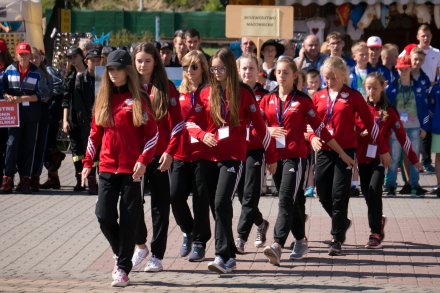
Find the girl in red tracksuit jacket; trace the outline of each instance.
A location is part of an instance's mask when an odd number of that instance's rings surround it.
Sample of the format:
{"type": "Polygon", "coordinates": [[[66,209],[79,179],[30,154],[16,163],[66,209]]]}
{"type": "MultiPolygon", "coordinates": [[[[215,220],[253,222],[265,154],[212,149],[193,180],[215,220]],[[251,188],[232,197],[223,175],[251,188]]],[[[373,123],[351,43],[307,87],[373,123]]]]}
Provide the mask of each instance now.
{"type": "Polygon", "coordinates": [[[293,85],[297,75],[297,65],[291,57],[283,56],[276,61],[275,74],[278,85],[277,89],[264,97],[259,105],[271,130],[273,140],[276,145],[278,161],[277,170],[273,178],[279,193],[279,210],[274,232],[274,242],[263,250],[264,254],[268,257],[270,264],[280,266],[281,250],[291,229],[295,238],[295,243],[290,258],[299,259],[308,253],[309,249],[305,235],[304,192],[304,175],[309,147],[304,136],[308,123],[315,132],[316,136],[320,137],[334,152],[338,154],[343,162],[350,165],[353,161],[332,137],[322,121],[317,116],[312,100],[304,93],[300,91],[293,85]]]}
{"type": "MultiPolygon", "coordinates": [[[[248,123],[247,130],[247,148],[246,161],[244,165],[240,182],[237,189],[237,194],[242,206],[237,229],[238,237],[234,240],[238,253],[244,254],[244,248],[253,225],[257,227],[255,242],[254,243],[255,247],[263,247],[266,241],[266,235],[269,226],[269,222],[263,218],[262,214],[258,208],[259,201],[264,178],[265,165],[264,154],[264,148],[258,136],[254,131],[252,123],[248,123]]],[[[257,103],[259,103],[264,95],[268,93],[261,84],[257,82],[258,74],[258,61],[254,54],[243,54],[237,61],[240,76],[243,82],[249,86],[254,92],[257,103]]]]}
{"type": "MultiPolygon", "coordinates": [[[[378,129],[370,115],[367,104],[360,93],[350,88],[346,85],[348,81],[348,69],[344,59],[337,57],[328,57],[321,68],[321,72],[327,87],[315,93],[312,99],[316,109],[318,117],[324,122],[325,126],[349,156],[354,157],[357,146],[357,134],[355,124],[355,118],[358,114],[368,130],[376,139],[378,129]]],[[[326,145],[322,145],[320,139],[312,132],[309,137],[315,151],[318,151],[315,169],[315,176],[317,191],[321,204],[332,219],[332,228],[331,233],[333,237],[328,254],[333,256],[342,254],[342,244],[346,238],[346,233],[352,222],[347,217],[349,198],[349,192],[351,185],[352,167],[343,162],[337,153],[331,150],[326,145]]],[[[381,160],[388,164],[390,159],[389,153],[384,154],[379,148],[379,154],[382,154],[381,160]]]]}
{"type": "Polygon", "coordinates": [[[83,160],[82,183],[84,184],[92,169],[96,152],[100,147],[99,162],[99,177],[98,198],[95,211],[102,232],[109,242],[115,257],[115,266],[112,273],[112,286],[126,287],[129,280],[128,275],[132,268],[131,258],[133,254],[135,241],[133,230],[137,224],[142,206],[141,188],[140,177],[145,173],[146,167],[152,160],[158,139],[158,135],[156,123],[149,113],[146,101],[141,97],[138,88],[138,80],[135,70],[131,64],[131,58],[128,52],[121,50],[116,50],[109,55],[101,86],[95,102],[90,134],[85,158],[83,160]],[[121,197],[119,204],[119,218],[117,213],[119,196],[121,197]]]}
{"type": "MultiPolygon", "coordinates": [[[[133,50],[132,59],[138,73],[142,89],[148,94],[152,114],[158,126],[159,137],[153,162],[148,167],[145,177],[145,184],[149,187],[151,195],[151,210],[153,229],[153,235],[151,243],[152,256],[148,261],[144,271],[155,272],[163,270],[162,261],[166,249],[170,208],[170,182],[168,170],[170,169],[173,159],[179,145],[180,137],[185,124],[182,119],[180,105],[178,101],[179,95],[173,83],[167,79],[167,75],[161,60],[159,52],[153,43],[141,43],[133,50]]],[[[146,246],[147,230],[142,209],[142,216],[136,231],[136,248],[133,258],[133,265],[136,269],[147,256],[149,252],[146,246]]]]}
{"type": "MultiPolygon", "coordinates": [[[[378,155],[375,151],[377,147],[377,140],[373,139],[367,130],[363,131],[365,127],[361,122],[357,126],[361,132],[358,141],[357,157],[359,164],[359,172],[360,176],[362,193],[364,194],[368,209],[368,219],[371,232],[366,248],[376,249],[382,247],[381,243],[385,236],[384,229],[386,218],[382,214],[382,188],[384,181],[384,176],[385,168],[381,163],[378,155]]],[[[411,142],[407,135],[404,127],[396,110],[389,105],[385,92],[385,79],[379,72],[369,73],[365,80],[364,84],[367,95],[367,101],[370,113],[376,123],[379,127],[378,139],[382,141],[382,148],[384,152],[389,152],[390,148],[389,142],[392,130],[394,132],[408,158],[419,170],[423,170],[423,166],[418,160],[417,154],[413,151],[411,142]]]]}
{"type": "MultiPolygon", "coordinates": [[[[203,143],[190,136],[185,127],[181,135],[179,147],[174,156],[173,165],[171,173],[171,205],[175,220],[183,233],[183,242],[179,252],[181,257],[188,257],[189,262],[203,261],[205,257],[206,243],[211,237],[210,221],[209,214],[209,194],[207,184],[203,179],[202,173],[208,161],[200,159],[201,147],[203,143]],[[193,203],[193,217],[188,205],[187,200],[190,192],[193,193],[192,199],[193,203]]],[[[180,60],[183,68],[183,78],[180,87],[180,94],[179,101],[183,117],[186,122],[192,111],[199,112],[202,108],[200,101],[200,91],[207,85],[209,75],[208,62],[202,51],[194,50],[188,53],[180,60]]]]}
{"type": "Polygon", "coordinates": [[[212,162],[211,166],[204,174],[207,178],[218,179],[214,187],[209,187],[215,194],[215,212],[216,216],[215,231],[215,261],[208,263],[208,269],[220,273],[229,272],[236,268],[235,254],[236,250],[232,230],[232,199],[241,175],[242,163],[246,158],[246,127],[249,120],[251,121],[262,142],[265,149],[271,147],[266,156],[266,160],[271,173],[276,169],[276,159],[274,149],[274,145],[270,143],[270,136],[260,112],[251,88],[239,82],[234,55],[228,48],[222,48],[211,58],[210,77],[210,85],[201,91],[200,96],[202,108],[188,119],[187,126],[189,132],[192,137],[204,142],[201,157],[212,162]]]}

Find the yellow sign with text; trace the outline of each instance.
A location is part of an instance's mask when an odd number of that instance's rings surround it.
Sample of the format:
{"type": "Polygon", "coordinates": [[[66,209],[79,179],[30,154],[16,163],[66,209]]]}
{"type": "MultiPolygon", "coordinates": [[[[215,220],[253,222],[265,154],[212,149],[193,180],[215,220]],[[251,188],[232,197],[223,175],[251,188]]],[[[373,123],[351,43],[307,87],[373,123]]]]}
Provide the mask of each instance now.
{"type": "Polygon", "coordinates": [[[247,5],[228,5],[226,8],[226,27],[225,29],[226,37],[233,38],[249,37],[270,38],[283,38],[290,39],[293,35],[293,7],[285,6],[269,6],[247,5]]]}
{"type": "Polygon", "coordinates": [[[246,8],[241,10],[241,36],[279,36],[280,14],[278,9],[269,10],[264,8],[246,8]]]}

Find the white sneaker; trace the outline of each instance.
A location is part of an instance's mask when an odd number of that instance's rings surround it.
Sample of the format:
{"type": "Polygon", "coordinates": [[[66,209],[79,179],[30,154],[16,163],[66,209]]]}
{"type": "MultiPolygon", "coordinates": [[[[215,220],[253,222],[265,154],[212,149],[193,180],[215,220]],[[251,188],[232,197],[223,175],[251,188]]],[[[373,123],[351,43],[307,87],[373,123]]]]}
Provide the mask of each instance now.
{"type": "Polygon", "coordinates": [[[214,260],[208,263],[208,270],[221,274],[223,274],[227,272],[227,270],[226,265],[224,261],[220,256],[216,256],[214,260]]]}
{"type": "Polygon", "coordinates": [[[146,266],[144,269],[145,272],[156,272],[163,271],[162,261],[153,255],[148,261],[146,266]]]}
{"type": "Polygon", "coordinates": [[[125,287],[128,285],[129,281],[128,275],[126,273],[123,269],[117,268],[117,270],[116,271],[112,273],[112,277],[113,281],[111,284],[112,287],[125,287]]]}
{"type": "Polygon", "coordinates": [[[280,260],[282,251],[281,250],[281,246],[277,243],[274,242],[272,245],[268,246],[265,247],[263,251],[264,254],[268,259],[270,263],[276,266],[280,266],[280,260]]]}
{"type": "Polygon", "coordinates": [[[141,263],[144,261],[149,254],[149,251],[147,247],[145,247],[145,249],[138,248],[137,245],[133,254],[132,261],[133,268],[131,269],[134,270],[139,270],[140,268],[141,263]]]}

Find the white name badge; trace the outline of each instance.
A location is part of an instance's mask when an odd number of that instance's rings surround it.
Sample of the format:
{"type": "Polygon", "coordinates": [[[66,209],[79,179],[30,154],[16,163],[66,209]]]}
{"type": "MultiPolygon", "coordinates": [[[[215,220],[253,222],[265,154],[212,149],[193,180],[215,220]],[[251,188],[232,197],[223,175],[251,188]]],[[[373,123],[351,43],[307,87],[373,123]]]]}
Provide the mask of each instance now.
{"type": "Polygon", "coordinates": [[[281,136],[283,137],[278,137],[274,138],[276,139],[276,148],[285,148],[286,144],[286,141],[285,136],[281,136]]]}
{"type": "Polygon", "coordinates": [[[226,127],[222,127],[218,129],[218,138],[219,140],[229,137],[229,126],[224,126],[226,127]]]}
{"type": "Polygon", "coordinates": [[[370,158],[376,158],[377,150],[377,145],[369,144],[368,145],[366,156],[370,158]]]}
{"type": "Polygon", "coordinates": [[[193,143],[198,143],[199,141],[195,138],[191,136],[190,137],[190,142],[193,143]]]}
{"type": "Polygon", "coordinates": [[[249,141],[250,141],[250,129],[248,126],[246,129],[246,140],[249,141]]]}
{"type": "Polygon", "coordinates": [[[400,120],[405,123],[408,122],[409,119],[408,114],[407,112],[402,112],[398,113],[400,114],[400,120]]]}
{"type": "Polygon", "coordinates": [[[26,101],[27,102],[22,102],[22,106],[27,106],[25,107],[30,106],[30,102],[26,101]]]}

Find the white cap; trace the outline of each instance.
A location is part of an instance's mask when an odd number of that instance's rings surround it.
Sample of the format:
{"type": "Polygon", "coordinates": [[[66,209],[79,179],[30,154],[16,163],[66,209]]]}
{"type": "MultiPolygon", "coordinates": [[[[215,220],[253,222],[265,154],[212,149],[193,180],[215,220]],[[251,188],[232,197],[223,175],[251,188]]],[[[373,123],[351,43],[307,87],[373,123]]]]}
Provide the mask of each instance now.
{"type": "Polygon", "coordinates": [[[382,47],[382,41],[380,37],[376,36],[372,36],[368,38],[367,43],[367,47],[382,47]]]}

